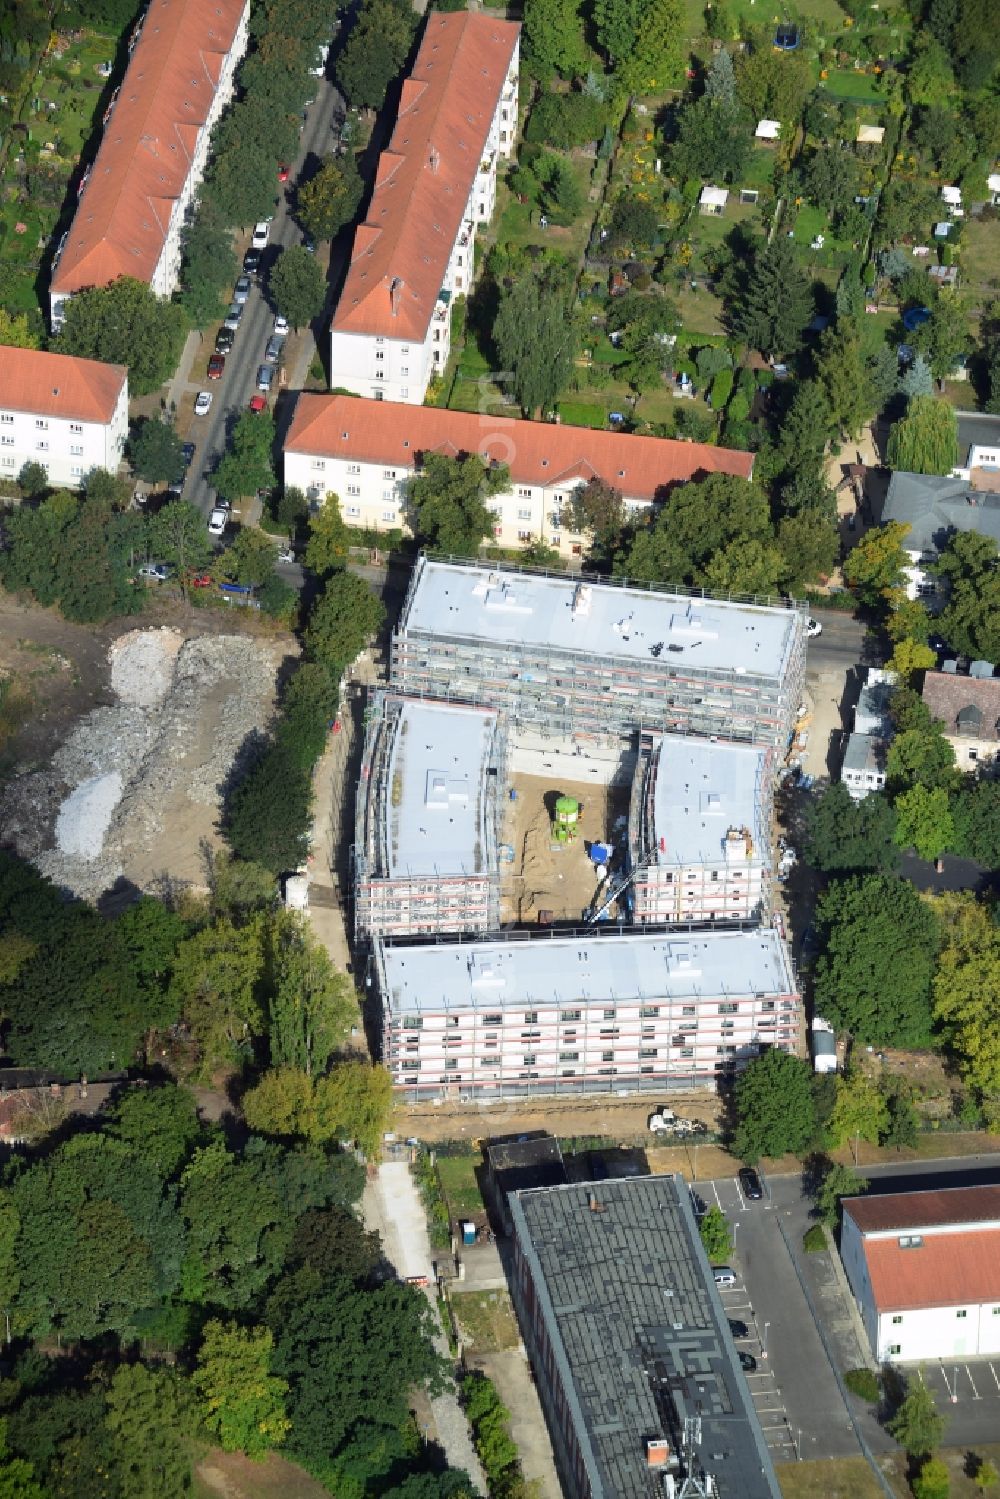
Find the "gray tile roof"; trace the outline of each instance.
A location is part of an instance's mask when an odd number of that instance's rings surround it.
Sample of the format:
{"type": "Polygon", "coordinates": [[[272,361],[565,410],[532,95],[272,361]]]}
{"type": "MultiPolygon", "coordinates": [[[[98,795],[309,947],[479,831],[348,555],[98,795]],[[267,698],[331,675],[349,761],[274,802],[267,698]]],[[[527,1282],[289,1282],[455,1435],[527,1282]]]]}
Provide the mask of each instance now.
{"type": "Polygon", "coordinates": [[[959,465],[966,468],[970,448],[974,445],[982,447],[1000,447],[1000,416],[977,412],[957,411],[959,465]]]}
{"type": "Polygon", "coordinates": [[[659,1176],[606,1181],[521,1193],[510,1200],[515,1232],[535,1286],[538,1316],[544,1321],[594,1499],[663,1499],[662,1470],[649,1469],[645,1452],[648,1439],[665,1438],[674,1452],[683,1449],[684,1417],[700,1417],[701,1439],[695,1450],[701,1467],[715,1478],[720,1499],[777,1499],[780,1493],[763,1436],[694,1221],[686,1185],[681,1178],[659,1176]]]}
{"type": "Polygon", "coordinates": [[[1000,679],[995,677],[975,678],[964,675],[929,672],[925,675],[922,693],[923,699],[933,716],[944,723],[946,735],[1000,741],[1000,679]]]}
{"type": "Polygon", "coordinates": [[[881,525],[895,520],[911,527],[906,543],[907,550],[935,553],[941,551],[951,531],[972,532],[990,537],[1000,544],[1000,495],[975,490],[968,482],[948,477],[930,476],[897,471],[892,475],[878,521],[881,525]]]}

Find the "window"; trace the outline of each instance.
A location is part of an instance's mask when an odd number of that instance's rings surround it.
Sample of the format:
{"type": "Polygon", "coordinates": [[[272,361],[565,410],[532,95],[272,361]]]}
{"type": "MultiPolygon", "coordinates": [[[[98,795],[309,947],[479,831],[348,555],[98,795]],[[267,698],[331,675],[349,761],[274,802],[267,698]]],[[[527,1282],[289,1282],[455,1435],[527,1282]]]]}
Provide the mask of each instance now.
{"type": "Polygon", "coordinates": [[[393,497],[393,492],[391,488],[385,488],[382,492],[382,497],[383,501],[391,501],[393,497]]]}
{"type": "Polygon", "coordinates": [[[404,1059],[401,1064],[402,1071],[415,1071],[419,1070],[421,1065],[419,1060],[404,1059]]]}
{"type": "Polygon", "coordinates": [[[15,442],[15,438],[13,436],[3,435],[0,438],[0,444],[7,446],[14,446],[15,442]]]}
{"type": "Polygon", "coordinates": [[[408,356],[410,352],[410,346],[402,346],[400,351],[403,356],[408,356]]]}
{"type": "Polygon", "coordinates": [[[396,476],[396,472],[395,469],[385,469],[383,472],[383,479],[395,480],[396,476]]]}
{"type": "Polygon", "coordinates": [[[0,413],[0,423],[5,424],[13,424],[14,418],[12,414],[6,413],[0,413]]]}
{"type": "Polygon", "coordinates": [[[384,361],[385,357],[384,351],[378,350],[375,355],[376,361],[384,361]]]}
{"type": "Polygon", "coordinates": [[[535,1054],[524,1054],[522,1066],[527,1067],[535,1066],[536,1058],[535,1054]]]}
{"type": "Polygon", "coordinates": [[[956,1319],[965,1319],[967,1316],[967,1310],[961,1309],[956,1312],[956,1319]]]}
{"type": "Polygon", "coordinates": [[[521,1039],[524,1040],[535,1040],[540,1039],[540,1030],[530,1029],[522,1032],[521,1039]]]}
{"type": "Polygon", "coordinates": [[[682,1007],[682,1014],[686,1016],[694,1016],[697,1012],[696,1006],[690,1005],[682,1007]]]}
{"type": "Polygon", "coordinates": [[[83,469],[79,466],[73,466],[71,469],[71,477],[82,477],[83,469]]]}
{"type": "Polygon", "coordinates": [[[734,1002],[727,1002],[718,1004],[718,1012],[720,1015],[727,1014],[734,1014],[738,1012],[738,1004],[734,1002]]]}
{"type": "Polygon", "coordinates": [[[681,1058],[694,1058],[694,1049],[691,1047],[682,1047],[679,1054],[681,1058]]]}
{"type": "Polygon", "coordinates": [[[659,1008],[655,1006],[644,1006],[640,1008],[640,1018],[656,1018],[659,1014],[659,1008]]]}
{"type": "Polygon", "coordinates": [[[311,462],[312,469],[325,472],[326,464],[325,460],[314,458],[311,462]]]}
{"type": "Polygon", "coordinates": [[[384,337],[376,337],[375,341],[377,345],[381,345],[385,343],[384,337]]]}
{"type": "Polygon", "coordinates": [[[604,1009],[603,1019],[608,1020],[614,1020],[616,1017],[616,1008],[604,1009]]]}
{"type": "Polygon", "coordinates": [[[74,423],[72,421],[69,425],[69,429],[71,433],[82,434],[83,430],[83,425],[80,423],[74,423]]]}
{"type": "Polygon", "coordinates": [[[361,467],[360,464],[354,463],[349,463],[346,467],[347,474],[352,475],[360,475],[361,471],[361,467]]]}
{"type": "Polygon", "coordinates": [[[899,1247],[905,1249],[922,1247],[923,1241],[921,1235],[913,1234],[915,1235],[903,1235],[899,1237],[898,1242],[899,1247]]]}
{"type": "Polygon", "coordinates": [[[463,279],[461,275],[456,275],[454,279],[455,281],[455,287],[457,290],[461,290],[463,286],[463,279]]]}
{"type": "Polygon", "coordinates": [[[35,426],[37,430],[48,430],[48,421],[45,419],[35,419],[35,426]]]}
{"type": "Polygon", "coordinates": [[[456,1016],[448,1016],[446,1019],[446,1025],[450,1028],[457,1028],[459,1025],[459,1018],[456,1016]]]}
{"type": "Polygon", "coordinates": [[[463,266],[463,258],[460,254],[456,258],[456,266],[463,266]]]}
{"type": "Polygon", "coordinates": [[[890,1356],[899,1355],[901,1350],[901,1345],[897,1344],[891,1344],[888,1351],[890,1356]]]}
{"type": "Polygon", "coordinates": [[[897,1325],[902,1323],[902,1315],[894,1315],[892,1318],[893,1325],[897,1325]]]}
{"type": "Polygon", "coordinates": [[[517,518],[520,520],[530,520],[531,518],[532,512],[530,507],[519,507],[517,513],[517,518]]]}
{"type": "Polygon", "coordinates": [[[524,1017],[524,1024],[537,1024],[538,1020],[538,1012],[527,1012],[524,1017]]]}
{"type": "Polygon", "coordinates": [[[560,1011],[560,1021],[565,1022],[574,1022],[582,1019],[582,1011],[579,1009],[565,1010],[560,1011]]]}
{"type": "Polygon", "coordinates": [[[559,1053],[559,1062],[574,1062],[579,1060],[579,1051],[566,1051],[559,1053]]]}
{"type": "Polygon", "coordinates": [[[357,518],[361,516],[361,510],[360,506],[353,505],[345,506],[345,513],[348,517],[357,518]]]}
{"type": "Polygon", "coordinates": [[[529,530],[518,530],[517,537],[518,541],[522,543],[529,543],[532,539],[532,532],[529,530]]]}
{"type": "Polygon", "coordinates": [[[375,380],[384,380],[385,376],[383,370],[377,370],[375,373],[375,380]]]}
{"type": "Polygon", "coordinates": [[[612,1066],[613,1067],[602,1067],[598,1068],[598,1075],[607,1075],[612,1076],[617,1074],[617,1068],[612,1066]]]}
{"type": "Polygon", "coordinates": [[[639,1053],[639,1058],[655,1058],[658,1054],[657,1048],[640,1048],[639,1053]]]}
{"type": "Polygon", "coordinates": [[[502,1017],[501,1013],[491,1013],[482,1016],[482,1024],[487,1027],[502,1025],[502,1017]]]}
{"type": "Polygon", "coordinates": [[[531,488],[519,487],[517,490],[517,494],[519,498],[531,498],[531,488]]]}
{"type": "Polygon", "coordinates": [[[734,1055],[736,1051],[735,1044],[716,1047],[716,1052],[717,1056],[724,1057],[734,1055]]]}
{"type": "Polygon", "coordinates": [[[698,1031],[698,1021],[683,1021],[678,1024],[678,1030],[683,1033],[689,1033],[698,1031]]]}
{"type": "Polygon", "coordinates": [[[614,1054],[613,1050],[606,1050],[602,1052],[602,1061],[607,1062],[614,1060],[614,1054]]]}
{"type": "Polygon", "coordinates": [[[402,367],[400,370],[401,377],[408,377],[409,373],[408,367],[402,367]]]}
{"type": "Polygon", "coordinates": [[[418,1016],[405,1016],[403,1019],[403,1029],[423,1029],[423,1018],[418,1016]]]}
{"type": "Polygon", "coordinates": [[[354,497],[360,497],[361,491],[360,486],[349,484],[346,487],[346,495],[354,497]]]}
{"type": "Polygon", "coordinates": [[[394,509],[390,509],[388,510],[383,510],[382,515],[382,520],[385,522],[393,522],[396,518],[396,513],[394,509]]]}
{"type": "Polygon", "coordinates": [[[42,439],[37,442],[36,447],[38,451],[47,451],[49,447],[49,443],[47,439],[42,439]]]}
{"type": "Polygon", "coordinates": [[[82,445],[71,445],[69,451],[71,456],[82,456],[83,452],[83,448],[82,445]]]}

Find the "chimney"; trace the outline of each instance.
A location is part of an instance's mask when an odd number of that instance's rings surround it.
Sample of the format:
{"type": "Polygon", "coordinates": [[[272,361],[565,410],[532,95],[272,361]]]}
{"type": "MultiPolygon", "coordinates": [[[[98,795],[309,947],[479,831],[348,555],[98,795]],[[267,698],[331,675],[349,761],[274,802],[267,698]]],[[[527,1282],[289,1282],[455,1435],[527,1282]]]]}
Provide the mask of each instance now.
{"type": "Polygon", "coordinates": [[[594,1213],[599,1213],[604,1211],[604,1206],[598,1199],[594,1191],[592,1190],[588,1192],[588,1206],[590,1211],[594,1213]]]}
{"type": "Polygon", "coordinates": [[[652,1469],[667,1466],[670,1450],[668,1441],[663,1438],[652,1438],[647,1440],[646,1447],[646,1458],[648,1468],[652,1469]]]}
{"type": "Polygon", "coordinates": [[[436,173],[438,169],[440,157],[436,147],[432,145],[430,150],[428,163],[431,171],[436,173]]]}
{"type": "Polygon", "coordinates": [[[398,315],[401,292],[403,287],[403,279],[397,276],[392,279],[389,290],[391,310],[393,317],[398,315]]]}

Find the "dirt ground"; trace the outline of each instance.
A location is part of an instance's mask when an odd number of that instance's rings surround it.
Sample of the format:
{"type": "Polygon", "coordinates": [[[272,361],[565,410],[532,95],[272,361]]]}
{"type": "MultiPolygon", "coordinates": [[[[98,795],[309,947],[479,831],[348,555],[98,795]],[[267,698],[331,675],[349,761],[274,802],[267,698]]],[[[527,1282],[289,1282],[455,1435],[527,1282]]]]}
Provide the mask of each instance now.
{"type": "MultiPolygon", "coordinates": [[[[446,1104],[436,1108],[431,1102],[397,1109],[394,1125],[397,1134],[430,1142],[466,1137],[469,1141],[543,1129],[561,1137],[601,1136],[617,1140],[653,1142],[647,1128],[648,1115],[667,1098],[652,1093],[643,1099],[617,1097],[604,1094],[590,1096],[523,1098],[494,1103],[446,1104]]],[[[694,1094],[672,1095],[670,1105],[679,1116],[702,1119],[712,1128],[718,1118],[721,1102],[713,1090],[694,1094]]]]}
{"type": "Polygon", "coordinates": [[[324,1499],[329,1491],[299,1467],[273,1452],[261,1461],[252,1461],[240,1453],[228,1453],[213,1448],[195,1469],[195,1499],[324,1499]]]}
{"type": "Polygon", "coordinates": [[[503,923],[535,923],[541,910],[551,912],[553,921],[568,920],[579,921],[594,895],[599,880],[584,845],[609,839],[615,820],[628,812],[628,791],[551,779],[515,773],[510,779],[517,800],[507,802],[502,842],[514,849],[514,863],[502,865],[501,918],[503,923]],[[552,806],[561,795],[575,796],[582,806],[577,839],[568,845],[551,846],[552,806]]]}

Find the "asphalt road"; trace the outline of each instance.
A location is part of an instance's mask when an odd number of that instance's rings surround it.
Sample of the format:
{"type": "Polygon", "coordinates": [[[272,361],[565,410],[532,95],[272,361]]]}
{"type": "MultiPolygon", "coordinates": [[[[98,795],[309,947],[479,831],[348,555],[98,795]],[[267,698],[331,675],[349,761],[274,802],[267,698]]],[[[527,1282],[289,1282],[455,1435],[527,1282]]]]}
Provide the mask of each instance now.
{"type": "Polygon", "coordinates": [[[865,625],[850,616],[839,612],[814,609],[813,615],[822,625],[822,634],[809,640],[807,646],[807,670],[811,673],[840,670],[845,672],[854,667],[863,659],[863,646],[866,630],[865,625]]]}
{"type": "MultiPolygon", "coordinates": [[[[305,160],[310,153],[320,157],[330,152],[334,139],[331,128],[335,112],[343,113],[345,106],[341,95],[329,79],[316,80],[318,94],[307,112],[298,153],[287,184],[274,183],[278,199],[270,229],[270,242],[262,257],[261,270],[253,286],[221,380],[209,382],[206,371],[207,362],[214,349],[214,339],[205,338],[190,375],[191,385],[213,392],[213,406],[207,417],[196,419],[191,436],[198,446],[183,495],[208,517],[216,497],[207,477],[225,450],[228,433],[239,414],[246,409],[257,387],[257,373],[273,326],[274,310],[265,299],[266,276],[280,249],[302,242],[302,233],[289,212],[288,201],[305,160]]],[[[193,401],[193,394],[187,392],[181,399],[193,401]]],[[[271,391],[271,404],[277,395],[277,386],[271,391]]]]}

